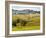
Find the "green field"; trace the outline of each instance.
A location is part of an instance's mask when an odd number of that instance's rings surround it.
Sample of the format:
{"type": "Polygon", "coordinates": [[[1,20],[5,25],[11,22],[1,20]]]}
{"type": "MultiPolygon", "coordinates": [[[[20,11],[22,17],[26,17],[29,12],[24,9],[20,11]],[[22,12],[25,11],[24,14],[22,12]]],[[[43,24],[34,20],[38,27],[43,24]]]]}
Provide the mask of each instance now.
{"type": "Polygon", "coordinates": [[[40,30],[40,14],[23,14],[25,15],[20,14],[22,15],[18,14],[13,16],[12,17],[12,21],[15,21],[17,19],[29,20],[31,20],[31,22],[27,22],[25,26],[22,26],[21,23],[18,23],[17,26],[12,25],[12,31],[19,31],[30,30],[40,30]]]}

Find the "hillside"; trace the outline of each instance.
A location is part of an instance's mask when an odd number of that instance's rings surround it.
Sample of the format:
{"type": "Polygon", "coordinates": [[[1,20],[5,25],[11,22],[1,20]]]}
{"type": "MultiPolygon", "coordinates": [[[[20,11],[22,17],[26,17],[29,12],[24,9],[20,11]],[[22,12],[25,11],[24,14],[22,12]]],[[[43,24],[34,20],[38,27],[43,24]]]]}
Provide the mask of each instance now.
{"type": "Polygon", "coordinates": [[[12,13],[13,15],[18,14],[33,14],[37,13],[40,14],[40,11],[36,11],[27,9],[23,10],[16,10],[12,9],[12,13]]]}

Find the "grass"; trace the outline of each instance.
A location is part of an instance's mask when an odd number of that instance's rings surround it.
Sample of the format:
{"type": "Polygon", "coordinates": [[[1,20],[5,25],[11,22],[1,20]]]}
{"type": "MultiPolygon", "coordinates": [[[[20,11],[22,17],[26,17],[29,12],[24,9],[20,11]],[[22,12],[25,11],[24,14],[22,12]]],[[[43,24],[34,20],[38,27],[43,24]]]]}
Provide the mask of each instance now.
{"type": "Polygon", "coordinates": [[[25,26],[23,27],[15,27],[14,26],[13,31],[19,31],[30,30],[39,30],[40,28],[40,26],[25,26]]]}
{"type": "Polygon", "coordinates": [[[21,26],[21,24],[20,23],[16,25],[18,26],[16,26],[12,25],[12,31],[19,31],[30,30],[39,30],[40,28],[40,14],[29,14],[31,15],[27,14],[29,15],[20,15],[12,16],[12,21],[14,21],[19,18],[19,19],[30,20],[31,20],[31,22],[27,22],[26,26],[21,26]]]}

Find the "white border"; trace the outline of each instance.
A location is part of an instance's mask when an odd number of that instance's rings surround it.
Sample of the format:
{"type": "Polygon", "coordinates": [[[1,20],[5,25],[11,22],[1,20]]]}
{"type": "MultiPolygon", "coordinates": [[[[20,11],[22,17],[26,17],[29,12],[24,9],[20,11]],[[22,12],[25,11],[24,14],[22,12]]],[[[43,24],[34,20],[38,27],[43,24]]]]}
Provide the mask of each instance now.
{"type": "MultiPolygon", "coordinates": [[[[9,11],[10,15],[9,22],[9,34],[21,34],[32,33],[43,33],[43,6],[41,5],[28,5],[30,8],[31,7],[40,7],[40,30],[36,30],[26,31],[14,31],[13,33],[12,28],[12,6],[15,6],[17,5],[16,4],[10,4],[9,11]]],[[[22,6],[22,5],[18,5],[16,6],[21,6],[22,6]]],[[[23,6],[26,6],[28,6],[26,5],[24,5],[23,6]]]]}

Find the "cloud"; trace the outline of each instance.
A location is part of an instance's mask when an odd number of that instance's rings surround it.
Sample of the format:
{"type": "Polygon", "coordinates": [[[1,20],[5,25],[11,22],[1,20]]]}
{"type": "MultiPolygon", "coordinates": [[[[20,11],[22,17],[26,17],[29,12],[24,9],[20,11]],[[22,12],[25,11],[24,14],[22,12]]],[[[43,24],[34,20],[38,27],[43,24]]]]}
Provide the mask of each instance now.
{"type": "Polygon", "coordinates": [[[12,9],[17,10],[21,10],[28,9],[36,11],[40,11],[40,7],[39,7],[35,6],[37,7],[33,7],[26,5],[28,6],[24,6],[20,5],[21,6],[17,5],[19,6],[15,5],[17,6],[12,6],[12,9]]]}

